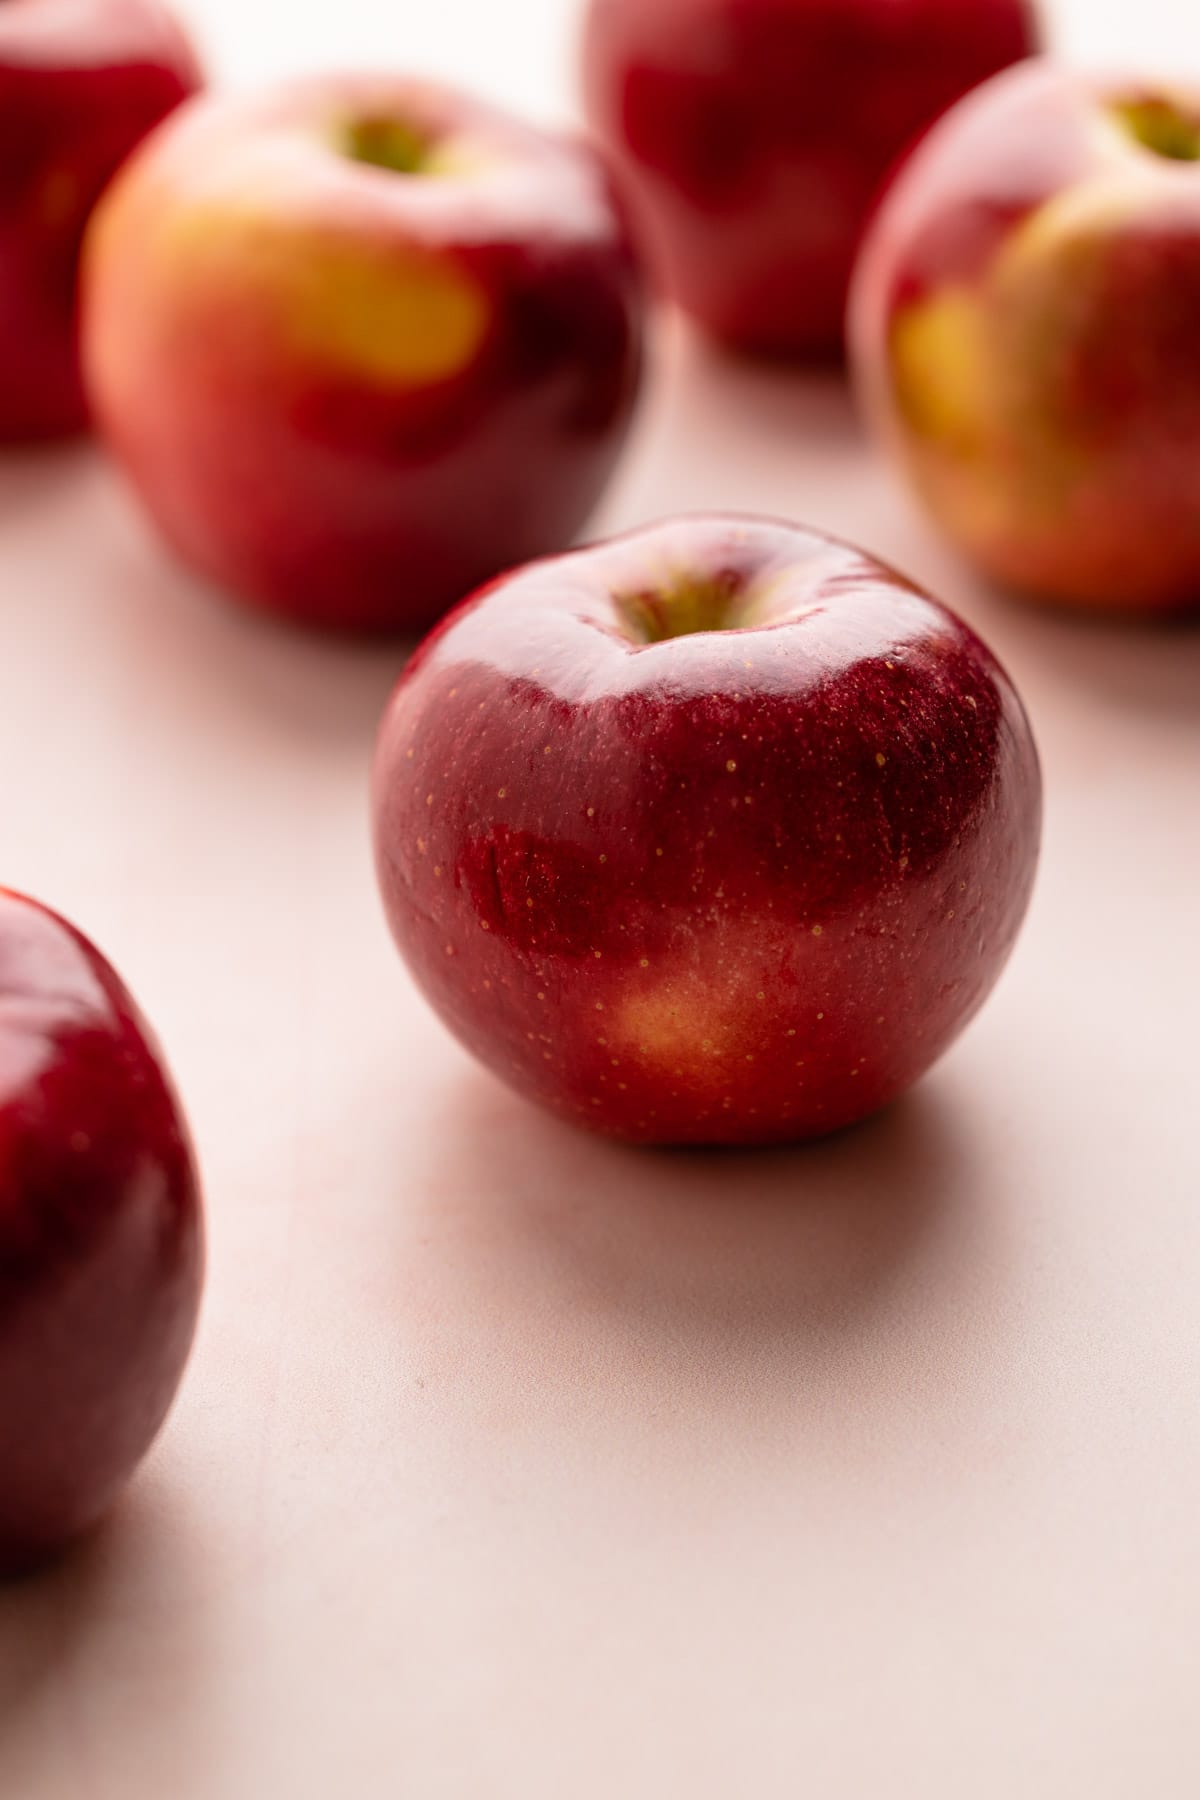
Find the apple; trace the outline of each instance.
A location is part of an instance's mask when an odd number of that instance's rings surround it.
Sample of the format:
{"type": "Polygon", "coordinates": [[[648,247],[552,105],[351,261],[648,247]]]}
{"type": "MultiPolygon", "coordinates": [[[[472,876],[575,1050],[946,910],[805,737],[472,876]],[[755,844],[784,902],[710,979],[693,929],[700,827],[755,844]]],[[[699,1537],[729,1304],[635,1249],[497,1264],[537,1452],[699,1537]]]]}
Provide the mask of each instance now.
{"type": "Polygon", "coordinates": [[[456,1036],[502,1079],[567,1119],[639,1143],[752,1144],[812,1137],[858,1120],[902,1092],[935,1060],[980,1006],[1008,957],[1029,900],[1040,835],[1040,774],[1028,722],[1011,683],[981,641],[947,609],[862,552],[787,523],[717,515],[668,522],[510,574],[469,600],[423,643],[398,684],[382,723],[374,764],[373,811],[377,867],[390,928],[419,987],[456,1036]]]}
{"type": "Polygon", "coordinates": [[[29,899],[0,889],[0,1573],[13,1574],[60,1550],[106,1511],[155,1437],[175,1392],[191,1345],[202,1280],[202,1227],[198,1185],[184,1122],[150,1031],[115,973],[95,948],[66,922],[29,899]]]}
{"type": "Polygon", "coordinates": [[[184,34],[158,0],[2,0],[0,20],[0,442],[47,438],[76,432],[88,422],[79,366],[77,319],[78,260],[86,222],[104,186],[137,143],[201,83],[200,69],[184,34]]]}
{"type": "Polygon", "coordinates": [[[865,246],[852,300],[854,359],[866,409],[933,515],[975,564],[1003,586],[1068,606],[1165,615],[1200,605],[1200,88],[1094,78],[1037,62],[998,78],[945,117],[897,177],[865,246]]]}
{"type": "Polygon", "coordinates": [[[598,498],[625,437],[641,369],[641,284],[628,234],[601,160],[587,143],[548,134],[446,88],[384,75],[309,80],[245,98],[210,99],[187,108],[133,161],[100,210],[86,253],[86,358],[91,392],[103,428],[164,534],[188,563],[249,603],[314,627],[415,632],[502,568],[569,543],[598,498]]]}
{"type": "Polygon", "coordinates": [[[662,287],[711,334],[750,351],[812,357],[841,355],[846,291],[861,233],[880,182],[896,159],[930,122],[971,87],[1035,49],[1040,33],[1027,0],[591,0],[583,44],[584,96],[593,125],[619,161],[662,287]]]}

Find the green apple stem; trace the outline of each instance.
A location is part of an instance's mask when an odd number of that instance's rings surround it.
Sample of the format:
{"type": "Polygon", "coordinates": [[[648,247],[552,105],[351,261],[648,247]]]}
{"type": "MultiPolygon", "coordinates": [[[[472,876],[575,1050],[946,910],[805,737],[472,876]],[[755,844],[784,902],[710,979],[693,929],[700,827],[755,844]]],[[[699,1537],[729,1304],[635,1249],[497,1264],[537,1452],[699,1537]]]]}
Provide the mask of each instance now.
{"type": "Polygon", "coordinates": [[[651,644],[696,633],[735,629],[743,625],[742,606],[744,585],[740,577],[729,574],[707,579],[684,576],[659,587],[614,596],[617,611],[628,637],[636,644],[651,644]]]}
{"type": "Polygon", "coordinates": [[[1187,162],[1200,160],[1200,119],[1165,96],[1148,96],[1116,103],[1112,110],[1117,121],[1136,141],[1153,154],[1166,159],[1187,162]]]}
{"type": "Polygon", "coordinates": [[[433,147],[428,135],[406,120],[380,117],[369,117],[351,122],[344,130],[343,147],[345,154],[352,160],[401,174],[416,175],[426,172],[433,147]]]}

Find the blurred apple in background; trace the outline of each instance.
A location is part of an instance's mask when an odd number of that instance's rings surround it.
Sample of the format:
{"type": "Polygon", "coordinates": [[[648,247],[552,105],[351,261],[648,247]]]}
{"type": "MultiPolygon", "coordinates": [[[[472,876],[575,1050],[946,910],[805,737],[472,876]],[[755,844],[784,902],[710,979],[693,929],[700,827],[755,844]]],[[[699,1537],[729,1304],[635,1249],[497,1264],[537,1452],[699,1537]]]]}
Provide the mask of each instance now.
{"type": "Polygon", "coordinates": [[[847,284],[866,217],[883,176],[918,133],[968,89],[1038,47],[1034,14],[1025,0],[590,0],[583,49],[585,95],[590,119],[620,163],[663,287],[710,332],[743,349],[804,356],[840,355],[847,284]]]}
{"type": "Polygon", "coordinates": [[[66,923],[29,900],[0,889],[0,1573],[17,1571],[56,1551],[102,1516],[149,1447],[174,1396],[191,1344],[201,1288],[203,1259],[200,1199],[186,1129],[155,1044],[127,992],[100,953],[66,923]]]}
{"type": "Polygon", "coordinates": [[[377,866],[390,925],[418,985],[459,1039],[504,1080],[571,1121],[638,1142],[740,1144],[807,1138],[861,1118],[902,1092],[936,1059],[982,1003],[1007,959],[1029,900],[1040,834],[1040,777],[1029,726],[1012,685],[979,639],[949,611],[861,552],[786,524],[712,516],[668,523],[511,574],[469,602],[424,643],[400,681],[381,728],[373,780],[377,866]]]}
{"type": "Polygon", "coordinates": [[[99,213],[86,256],[86,358],[97,416],[153,515],[183,559],[253,604],[314,626],[414,631],[503,567],[569,543],[600,495],[629,425],[640,370],[641,292],[633,255],[601,161],[588,145],[544,133],[455,92],[401,78],[314,79],[260,97],[210,100],[188,109],[131,164],[99,213]]]}
{"type": "Polygon", "coordinates": [[[200,83],[200,70],[182,31],[157,0],[5,0],[0,6],[0,440],[34,439],[72,433],[85,425],[87,414],[79,372],[77,321],[78,257],[86,222],[105,184],[135,145],[200,83]]]}
{"type": "Polygon", "coordinates": [[[1132,80],[1099,80],[1037,63],[999,78],[948,115],[897,177],[864,251],[852,308],[855,358],[866,405],[936,518],[985,572],[1013,588],[1074,605],[1165,613],[1200,606],[1200,93],[1132,80]]]}

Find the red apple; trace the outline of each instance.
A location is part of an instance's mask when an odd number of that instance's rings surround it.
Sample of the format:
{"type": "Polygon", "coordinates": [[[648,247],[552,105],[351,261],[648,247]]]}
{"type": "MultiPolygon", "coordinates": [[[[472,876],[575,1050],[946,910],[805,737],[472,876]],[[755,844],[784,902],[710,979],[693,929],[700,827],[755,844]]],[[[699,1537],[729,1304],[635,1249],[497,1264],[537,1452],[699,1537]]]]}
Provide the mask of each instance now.
{"type": "Polygon", "coordinates": [[[86,352],[97,415],[154,517],[184,559],[251,603],[313,626],[415,631],[502,567],[568,543],[598,498],[626,434],[640,366],[640,286],[626,232],[600,161],[587,145],[545,134],[455,92],[384,76],[307,81],[260,97],[212,100],[190,108],[135,159],[101,210],[87,256],[86,352]]]}
{"type": "Polygon", "coordinates": [[[714,335],[751,350],[813,357],[840,353],[847,285],[866,217],[884,174],[919,132],[970,88],[1035,49],[1038,33],[1028,0],[592,0],[582,54],[589,117],[621,163],[664,289],[714,335]]]}
{"type": "Polygon", "coordinates": [[[978,566],[1003,584],[1056,602],[1166,614],[1200,605],[1200,90],[1090,78],[1037,62],[999,78],[947,116],[897,178],[865,247],[852,307],[855,360],[867,408],[933,514],[978,566]]]}
{"type": "Polygon", "coordinates": [[[77,334],[78,259],[85,224],[104,186],[135,145],[200,83],[200,69],[182,32],[158,0],[4,0],[0,7],[0,440],[34,439],[70,433],[86,424],[87,412],[80,376],[77,334]]]}
{"type": "Polygon", "coordinates": [[[672,522],[513,573],[470,600],[423,644],[398,685],[382,725],[373,778],[377,867],[391,930],[422,991],[463,1043],[512,1086],[569,1119],[638,1142],[745,1144],[806,1138],[856,1121],[906,1089],[948,1045],[988,994],[1010,952],[1030,895],[1039,838],[1041,778],[1028,723],[1012,684],[979,639],[948,610],[859,551],[787,524],[724,517],[672,522]]]}
{"type": "Polygon", "coordinates": [[[0,1572],[12,1573],[59,1549],[103,1515],[148,1448],[176,1391],[192,1339],[202,1279],[201,1204],[184,1122],[149,1030],[115,973],[92,945],[64,921],[29,900],[0,889],[0,1572]]]}

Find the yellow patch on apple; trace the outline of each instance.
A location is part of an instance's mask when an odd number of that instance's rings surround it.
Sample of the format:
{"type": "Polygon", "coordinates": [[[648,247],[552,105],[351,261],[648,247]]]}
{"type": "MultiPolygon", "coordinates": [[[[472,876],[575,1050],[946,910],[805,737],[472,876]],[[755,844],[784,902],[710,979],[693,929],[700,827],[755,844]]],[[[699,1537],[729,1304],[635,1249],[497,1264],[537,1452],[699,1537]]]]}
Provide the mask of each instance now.
{"type": "Polygon", "coordinates": [[[189,279],[212,297],[243,295],[255,311],[267,307],[273,333],[298,367],[315,365],[384,388],[418,388],[443,382],[468,368],[491,329],[492,307],[483,289],[458,259],[403,240],[365,246],[343,241],[331,230],[282,229],[253,211],[219,214],[205,207],[177,218],[163,246],[174,280],[189,279]]]}
{"type": "Polygon", "coordinates": [[[487,336],[492,312],[485,294],[466,272],[449,261],[415,249],[393,250],[385,260],[367,261],[358,253],[337,247],[299,264],[289,310],[292,334],[302,352],[316,360],[330,360],[381,385],[415,387],[437,383],[458,374],[471,363],[487,336]]]}
{"type": "Polygon", "coordinates": [[[893,323],[891,357],[898,404],[909,427],[921,437],[953,449],[958,454],[972,456],[983,450],[990,407],[990,369],[985,321],[978,294],[963,286],[950,286],[904,309],[893,323]]]}
{"type": "Polygon", "coordinates": [[[690,1077],[701,1064],[721,1061],[733,1051],[737,1042],[731,1019],[710,994],[684,990],[684,985],[669,981],[627,997],[616,1016],[615,1035],[628,1055],[636,1056],[644,1064],[667,1070],[678,1068],[690,1077]]]}

